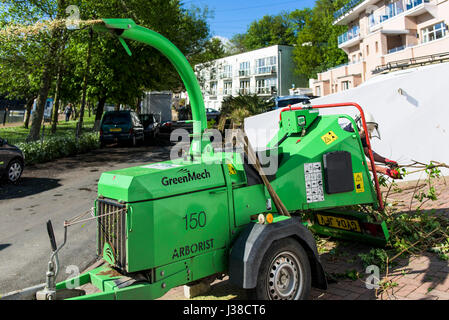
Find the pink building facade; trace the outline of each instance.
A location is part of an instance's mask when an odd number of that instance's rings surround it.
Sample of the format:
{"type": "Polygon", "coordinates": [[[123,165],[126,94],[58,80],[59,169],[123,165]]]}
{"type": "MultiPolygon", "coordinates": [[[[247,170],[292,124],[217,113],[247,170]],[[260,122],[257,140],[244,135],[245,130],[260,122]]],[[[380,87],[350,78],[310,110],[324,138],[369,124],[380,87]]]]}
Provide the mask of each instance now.
{"type": "Polygon", "coordinates": [[[315,96],[323,96],[356,87],[377,74],[372,72],[378,67],[400,60],[418,58],[431,55],[449,52],[449,0],[399,0],[395,1],[381,0],[353,0],[335,13],[334,25],[348,25],[348,31],[338,37],[339,46],[348,56],[348,63],[328,70],[317,75],[317,79],[310,79],[309,84],[315,96]]]}

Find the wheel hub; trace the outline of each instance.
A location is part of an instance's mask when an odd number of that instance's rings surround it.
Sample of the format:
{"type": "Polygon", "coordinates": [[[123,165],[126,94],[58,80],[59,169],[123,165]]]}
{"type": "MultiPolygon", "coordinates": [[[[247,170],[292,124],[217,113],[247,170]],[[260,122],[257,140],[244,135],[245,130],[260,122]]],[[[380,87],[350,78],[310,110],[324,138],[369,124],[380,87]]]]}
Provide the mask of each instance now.
{"type": "Polygon", "coordinates": [[[8,178],[9,176],[10,181],[14,182],[18,180],[21,174],[21,167],[19,163],[13,163],[10,168],[8,174],[8,178]]]}
{"type": "Polygon", "coordinates": [[[282,299],[283,300],[290,300],[295,299],[298,294],[302,291],[302,271],[299,263],[295,257],[291,254],[285,252],[278,255],[272,262],[268,277],[268,290],[270,298],[276,300],[282,299]]]}

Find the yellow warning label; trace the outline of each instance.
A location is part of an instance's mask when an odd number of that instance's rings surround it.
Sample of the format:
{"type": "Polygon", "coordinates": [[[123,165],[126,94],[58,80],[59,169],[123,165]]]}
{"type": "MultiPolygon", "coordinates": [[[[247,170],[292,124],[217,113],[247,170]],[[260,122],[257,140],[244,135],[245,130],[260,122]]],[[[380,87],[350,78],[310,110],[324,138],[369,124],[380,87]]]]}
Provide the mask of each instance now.
{"type": "Polygon", "coordinates": [[[332,143],[339,138],[338,137],[333,131],[332,131],[330,131],[321,137],[325,144],[328,145],[332,143]]]}
{"type": "Polygon", "coordinates": [[[230,175],[235,175],[237,173],[235,169],[232,164],[227,164],[230,175]]]}
{"type": "Polygon", "coordinates": [[[364,187],[363,176],[362,172],[358,173],[354,173],[354,178],[356,193],[360,193],[364,192],[364,187]]]}

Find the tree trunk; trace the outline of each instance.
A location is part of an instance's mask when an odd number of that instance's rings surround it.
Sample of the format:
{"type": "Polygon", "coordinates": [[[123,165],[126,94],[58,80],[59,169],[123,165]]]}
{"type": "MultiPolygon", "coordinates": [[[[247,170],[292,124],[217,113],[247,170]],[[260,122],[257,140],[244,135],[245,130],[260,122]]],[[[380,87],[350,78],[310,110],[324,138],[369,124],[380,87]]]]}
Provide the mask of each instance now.
{"type": "Polygon", "coordinates": [[[77,125],[76,137],[80,136],[82,131],[84,114],[85,106],[86,102],[87,86],[88,79],[90,66],[91,54],[92,45],[93,39],[93,29],[90,29],[90,36],[88,50],[86,61],[86,68],[84,74],[83,85],[83,89],[82,102],[80,110],[80,120],[78,126],[77,125]]]}
{"type": "Polygon", "coordinates": [[[55,103],[53,111],[52,120],[52,126],[51,131],[53,134],[56,132],[59,115],[60,100],[61,100],[60,90],[63,77],[64,69],[64,47],[67,41],[68,34],[63,31],[62,32],[64,33],[62,42],[60,46],[60,51],[58,57],[58,67],[56,84],[55,95],[55,103]]]}
{"type": "Polygon", "coordinates": [[[99,99],[98,105],[96,110],[95,121],[94,129],[95,131],[99,130],[100,126],[100,122],[104,111],[104,108],[107,98],[106,94],[102,94],[99,99]]]}
{"type": "Polygon", "coordinates": [[[141,113],[141,109],[140,107],[142,100],[141,96],[139,96],[137,100],[137,104],[136,109],[137,114],[140,114],[141,113]]]}
{"type": "Polygon", "coordinates": [[[24,120],[24,128],[28,129],[29,125],[29,123],[32,107],[36,98],[35,96],[32,96],[28,101],[26,105],[26,110],[24,120]]]}
{"type": "Polygon", "coordinates": [[[53,115],[51,131],[54,134],[56,132],[59,115],[60,97],[60,90],[62,79],[62,59],[60,59],[58,70],[56,86],[55,93],[55,103],[53,111],[53,115]]]}
{"type": "Polygon", "coordinates": [[[28,138],[26,139],[29,141],[35,141],[39,139],[41,125],[43,120],[44,111],[52,79],[52,66],[49,62],[45,67],[43,72],[39,91],[36,105],[36,109],[33,113],[32,118],[32,122],[28,138]]]}
{"type": "Polygon", "coordinates": [[[95,118],[95,122],[100,121],[102,117],[104,110],[104,108],[107,98],[106,94],[104,94],[100,96],[97,109],[96,112],[95,118]]]}
{"type": "MultiPolygon", "coordinates": [[[[59,27],[52,32],[49,49],[46,62],[45,63],[40,83],[40,87],[37,99],[36,108],[35,112],[33,112],[31,127],[27,139],[29,141],[35,141],[39,139],[41,125],[43,119],[45,106],[46,104],[54,72],[55,65],[54,58],[57,54],[62,42],[61,36],[62,36],[63,29],[59,27]]],[[[58,0],[58,12],[56,17],[57,19],[61,18],[65,8],[64,4],[65,0],[58,0]]]]}

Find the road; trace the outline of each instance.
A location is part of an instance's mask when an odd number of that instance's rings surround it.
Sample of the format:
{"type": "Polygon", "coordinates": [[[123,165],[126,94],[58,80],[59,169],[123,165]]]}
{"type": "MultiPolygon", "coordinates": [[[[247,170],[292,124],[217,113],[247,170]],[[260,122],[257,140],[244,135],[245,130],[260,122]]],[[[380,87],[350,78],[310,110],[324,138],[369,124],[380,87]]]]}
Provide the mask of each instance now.
{"type": "MultiPolygon", "coordinates": [[[[58,244],[63,242],[63,222],[92,208],[97,195],[97,183],[102,172],[160,161],[167,160],[169,156],[169,146],[150,146],[138,148],[122,148],[110,147],[93,152],[26,168],[20,183],[20,185],[0,184],[0,294],[45,282],[45,274],[50,254],[50,245],[46,229],[46,222],[51,218],[58,244]]],[[[67,244],[60,253],[61,271],[57,281],[66,279],[70,274],[66,272],[67,266],[77,266],[81,272],[96,259],[96,226],[94,222],[69,227],[67,244]]]]}

